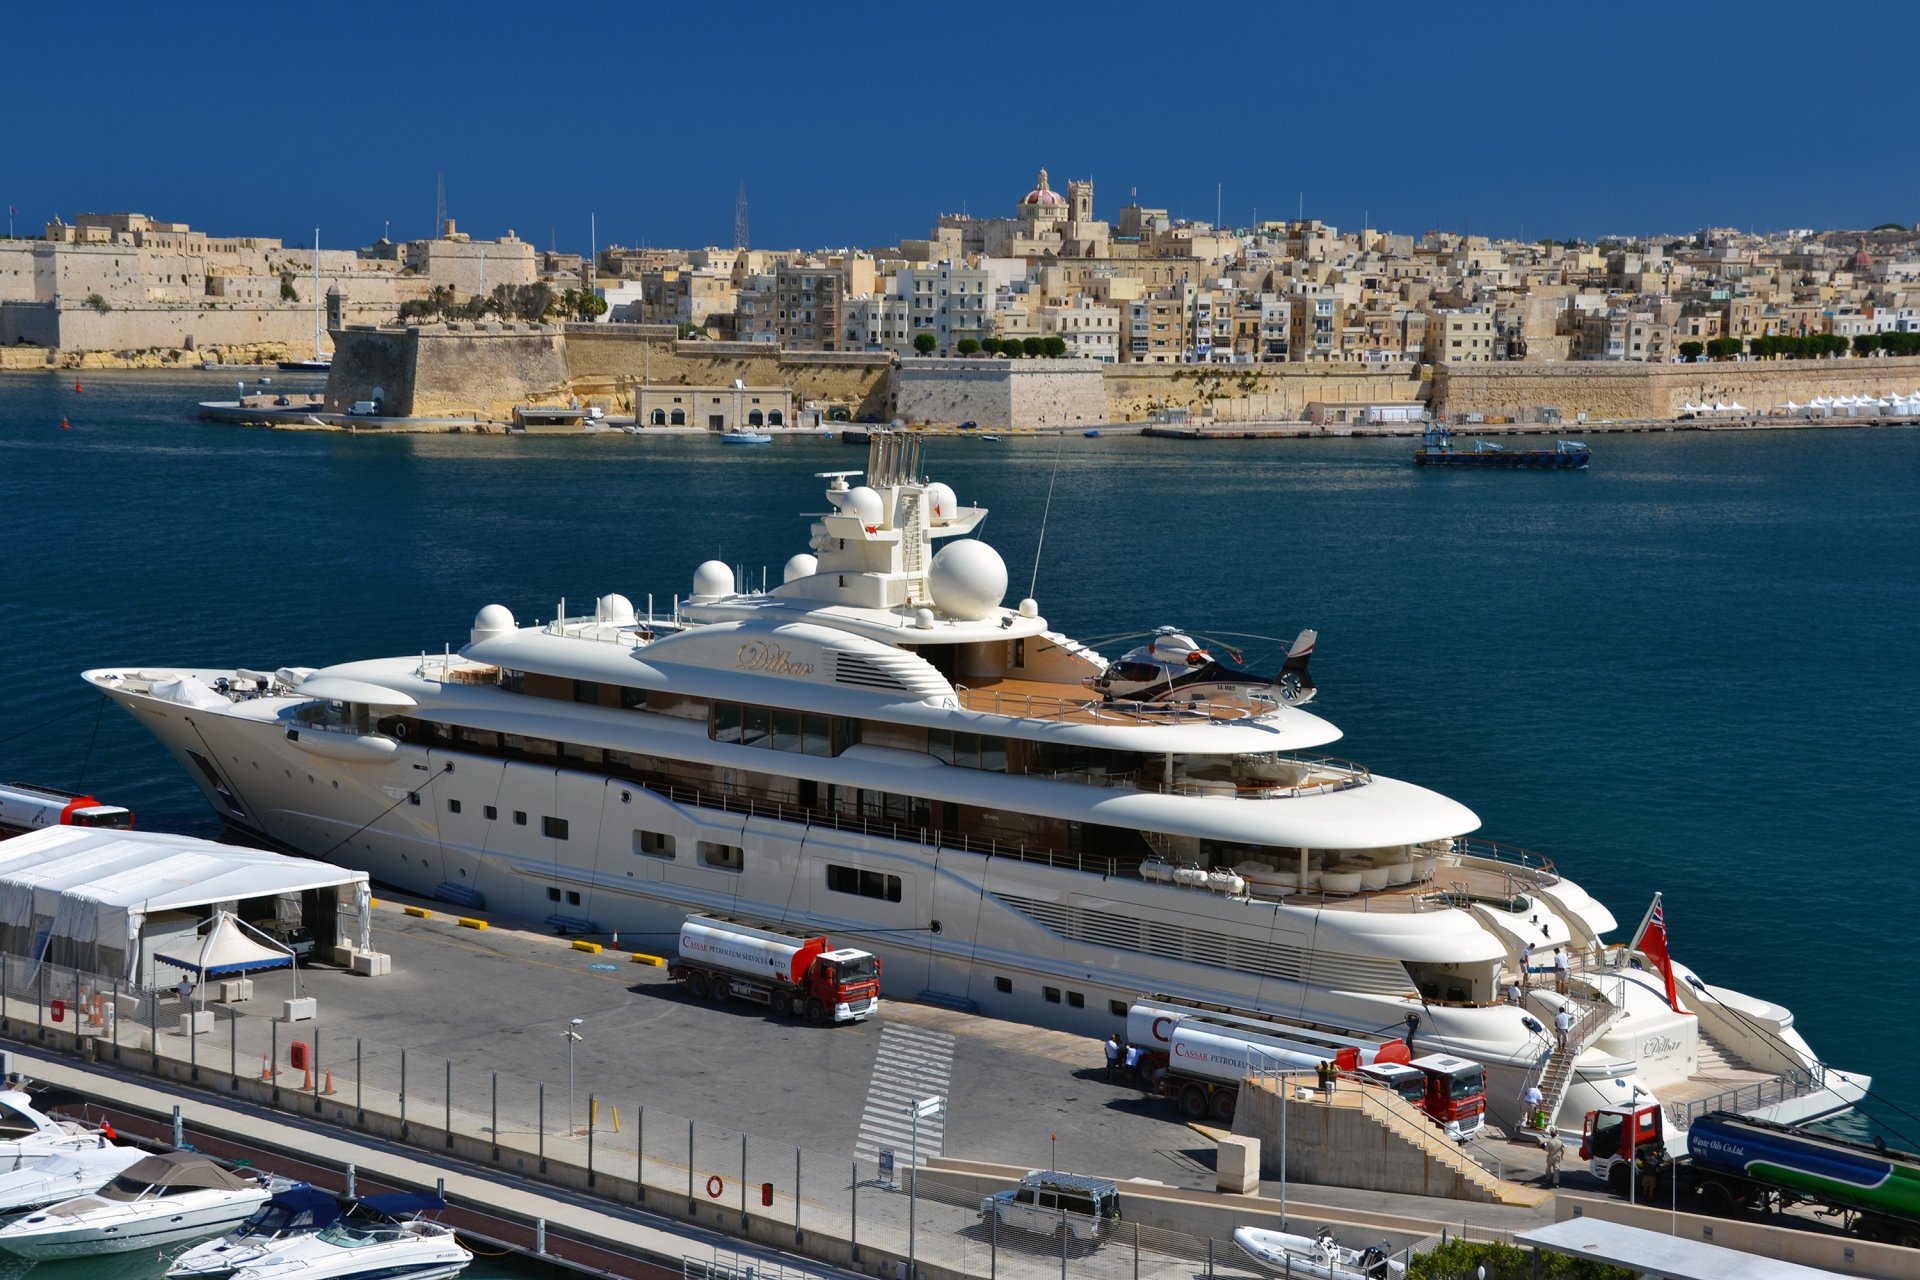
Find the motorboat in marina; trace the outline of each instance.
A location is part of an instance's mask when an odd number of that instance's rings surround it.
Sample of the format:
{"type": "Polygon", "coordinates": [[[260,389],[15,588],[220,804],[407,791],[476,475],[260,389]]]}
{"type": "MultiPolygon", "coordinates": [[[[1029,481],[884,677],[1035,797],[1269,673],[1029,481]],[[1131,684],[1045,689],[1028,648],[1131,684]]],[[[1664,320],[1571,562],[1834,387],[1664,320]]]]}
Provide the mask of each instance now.
{"type": "Polygon", "coordinates": [[[147,1154],[138,1148],[110,1144],[103,1135],[94,1145],[77,1148],[0,1173],[0,1217],[15,1215],[97,1191],[147,1154]]]}
{"type": "Polygon", "coordinates": [[[353,1210],[319,1230],[285,1237],[230,1273],[237,1280],[386,1280],[443,1280],[458,1275],[473,1259],[452,1228],[416,1215],[446,1207],[443,1200],[431,1195],[399,1194],[365,1198],[355,1203],[353,1210]]]}
{"type": "Polygon", "coordinates": [[[29,1094],[18,1090],[0,1090],[0,1169],[22,1172],[47,1160],[94,1150],[113,1137],[109,1130],[72,1121],[55,1119],[44,1111],[29,1094]]]}
{"type": "Polygon", "coordinates": [[[195,1245],[175,1257],[165,1272],[166,1276],[224,1277],[243,1266],[251,1264],[283,1240],[320,1230],[342,1216],[341,1204],[337,1197],[303,1182],[293,1182],[277,1190],[244,1221],[221,1237],[195,1245]]]}
{"type": "Polygon", "coordinates": [[[227,1170],[202,1154],[178,1151],[147,1156],[127,1168],[97,1192],[72,1198],[17,1218],[0,1229],[0,1250],[33,1261],[117,1253],[175,1243],[223,1232],[249,1217],[270,1196],[269,1184],[227,1170]]]}
{"type": "Polygon", "coordinates": [[[1868,1078],[1826,1068],[1780,1004],[1712,984],[1666,952],[1664,921],[1621,936],[1615,914],[1546,857],[1477,835],[1481,819],[1456,800],[1325,752],[1342,734],[1304,701],[1311,631],[1292,647],[1298,684],[1191,661],[1205,631],[1160,635],[1140,673],[1054,628],[1034,598],[1009,601],[1006,563],[977,533],[987,513],[921,471],[923,436],[875,432],[864,471],[821,472],[826,498],[775,585],[753,590],[717,560],[699,565],[666,612],[614,592],[529,627],[498,603],[480,608],[461,647],[306,669],[100,667],[83,677],[157,735],[228,825],[283,849],[347,861],[404,890],[583,932],[673,933],[695,912],[830,936],[882,958],[884,997],[928,1000],[1104,1038],[1142,991],[1366,1033],[1411,1023],[1415,1054],[1444,1052],[1485,1064],[1491,1119],[1517,1125],[1522,1093],[1539,1081],[1561,1128],[1577,1132],[1584,1112],[1649,1094],[1684,1112],[1735,1086],[1771,1120],[1797,1121],[1845,1110],[1863,1095],[1868,1078]],[[1564,1052],[1545,1031],[1564,1008],[1577,1024],[1564,1052]],[[1565,993],[1539,974],[1558,949],[1569,965],[1565,993]]]}
{"type": "Polygon", "coordinates": [[[1287,1275],[1313,1277],[1317,1280],[1388,1280],[1405,1275],[1405,1264],[1392,1258],[1385,1244],[1356,1249],[1340,1245],[1330,1227],[1323,1227],[1312,1237],[1245,1226],[1232,1232],[1235,1245],[1256,1260],[1287,1275]]]}
{"type": "Polygon", "coordinates": [[[771,433],[749,430],[722,432],[721,439],[723,444],[750,445],[771,444],[773,438],[771,433]]]}

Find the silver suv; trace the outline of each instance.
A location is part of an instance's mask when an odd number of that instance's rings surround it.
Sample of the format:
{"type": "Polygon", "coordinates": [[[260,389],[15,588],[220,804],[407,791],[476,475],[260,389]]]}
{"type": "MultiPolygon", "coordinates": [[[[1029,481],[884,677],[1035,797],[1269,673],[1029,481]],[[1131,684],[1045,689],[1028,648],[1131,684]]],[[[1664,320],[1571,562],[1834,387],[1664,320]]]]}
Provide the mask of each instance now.
{"type": "Polygon", "coordinates": [[[1116,1228],[1122,1217],[1114,1181],[1053,1171],[1031,1171],[1015,1187],[984,1198],[980,1207],[980,1217],[1012,1228],[1045,1235],[1065,1233],[1080,1243],[1097,1244],[1116,1228]]]}

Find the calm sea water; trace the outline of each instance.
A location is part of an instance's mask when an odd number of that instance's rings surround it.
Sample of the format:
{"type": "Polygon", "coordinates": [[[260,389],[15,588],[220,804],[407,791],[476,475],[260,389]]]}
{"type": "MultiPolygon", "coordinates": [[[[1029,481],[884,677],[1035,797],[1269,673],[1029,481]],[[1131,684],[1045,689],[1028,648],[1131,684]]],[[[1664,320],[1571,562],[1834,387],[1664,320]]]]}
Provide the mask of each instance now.
{"type": "MultiPolygon", "coordinates": [[[[1331,750],[1459,798],[1483,818],[1482,833],[1546,853],[1632,927],[1662,889],[1674,952],[1707,978],[1787,1005],[1827,1061],[1876,1075],[1875,1119],[1895,1144],[1920,1150],[1919,1046],[1906,989],[1920,907],[1911,861],[1920,824],[1920,705],[1909,651],[1920,631],[1920,432],[1889,430],[1598,437],[1588,474],[1424,474],[1408,465],[1408,440],[1185,443],[1127,438],[929,442],[927,470],[993,511],[984,528],[1024,595],[1050,483],[1053,503],[1033,594],[1054,626],[1090,639],[1166,624],[1287,639],[1305,624],[1319,628],[1317,710],[1349,735],[1331,750]]],[[[89,790],[137,810],[141,826],[212,833],[211,812],[150,737],[78,685],[77,671],[96,664],[311,665],[461,644],[479,606],[499,601],[527,622],[613,590],[665,607],[710,556],[777,575],[824,501],[812,472],[864,466],[865,450],[809,439],[748,451],[703,440],[624,437],[339,437],[198,424],[192,402],[233,391],[233,375],[91,375],[78,395],[70,378],[10,374],[0,385],[0,775],[89,790]]],[[[1277,667],[1281,644],[1249,640],[1248,659],[1277,667]]]]}

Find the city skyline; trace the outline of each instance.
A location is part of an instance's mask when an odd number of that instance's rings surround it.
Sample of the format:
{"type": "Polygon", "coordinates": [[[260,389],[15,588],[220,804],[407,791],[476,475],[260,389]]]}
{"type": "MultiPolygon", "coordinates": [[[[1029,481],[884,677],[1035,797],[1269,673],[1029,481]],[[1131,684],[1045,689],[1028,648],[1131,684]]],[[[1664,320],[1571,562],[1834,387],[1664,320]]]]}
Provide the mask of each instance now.
{"type": "Polygon", "coordinates": [[[0,191],[22,236],[58,215],[129,209],[227,234],[268,235],[340,248],[430,235],[439,175],[460,228],[488,239],[512,229],[537,247],[731,244],[736,194],[744,181],[756,247],[868,247],[924,234],[941,212],[1005,216],[1038,169],[1094,181],[1102,218],[1132,200],[1183,218],[1237,225],[1296,216],[1417,235],[1434,228],[1521,239],[1683,233],[1707,226],[1833,229],[1916,222],[1920,180],[1889,145],[1906,32],[1920,35],[1920,16],[1899,8],[1875,14],[1872,38],[1852,40],[1809,80],[1804,10],[1771,3],[1694,5],[1684,23],[1649,3],[1549,16],[1490,4],[1435,11],[1392,2],[1369,9],[1365,30],[1337,15],[1227,6],[1192,22],[1160,5],[1104,9],[1094,30],[1029,30],[866,4],[803,10],[739,4],[693,12],[576,5],[532,28],[504,5],[405,15],[349,2],[310,22],[265,9],[223,12],[210,26],[128,7],[81,40],[50,10],[25,10],[10,20],[22,44],[47,56],[22,62],[15,89],[80,145],[18,143],[0,163],[0,191]],[[1783,77],[1815,93],[1766,91],[1783,77]]]}

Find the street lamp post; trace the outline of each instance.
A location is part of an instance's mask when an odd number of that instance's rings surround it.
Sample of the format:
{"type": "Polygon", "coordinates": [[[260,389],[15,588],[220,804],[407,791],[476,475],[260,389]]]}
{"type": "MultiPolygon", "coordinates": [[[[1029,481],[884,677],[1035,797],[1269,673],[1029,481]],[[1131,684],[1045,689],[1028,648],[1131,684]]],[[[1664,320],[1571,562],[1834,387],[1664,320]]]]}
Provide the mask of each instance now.
{"type": "Polygon", "coordinates": [[[917,1280],[916,1240],[917,1172],[917,1137],[919,1120],[940,1114],[944,1106],[944,1097],[940,1095],[913,1099],[906,1109],[910,1117],[911,1127],[909,1174],[910,1180],[909,1220],[909,1263],[907,1280],[917,1280]]]}
{"type": "Polygon", "coordinates": [[[575,1045],[584,1039],[579,1029],[584,1023],[584,1018],[576,1017],[570,1020],[570,1026],[566,1034],[569,1062],[569,1138],[574,1134],[575,1099],[575,1045]]]}

